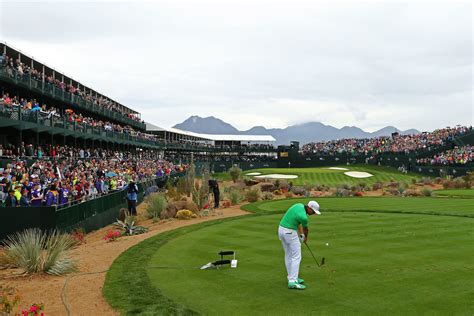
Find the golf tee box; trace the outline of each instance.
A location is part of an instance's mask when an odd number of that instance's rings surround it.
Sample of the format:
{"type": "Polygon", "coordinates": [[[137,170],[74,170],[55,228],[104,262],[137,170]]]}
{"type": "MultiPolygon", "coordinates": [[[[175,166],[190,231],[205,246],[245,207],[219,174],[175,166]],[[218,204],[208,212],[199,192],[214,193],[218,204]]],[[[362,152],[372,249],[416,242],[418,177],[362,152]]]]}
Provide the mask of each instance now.
{"type": "Polygon", "coordinates": [[[232,269],[237,267],[237,260],[235,256],[236,255],[235,251],[220,251],[219,254],[221,256],[221,260],[222,260],[224,256],[228,255],[232,255],[233,257],[233,258],[230,263],[232,269]]]}
{"type": "Polygon", "coordinates": [[[236,268],[237,266],[237,261],[235,257],[235,251],[221,251],[217,254],[221,256],[221,259],[213,262],[210,262],[200,268],[201,270],[214,269],[218,268],[223,265],[230,264],[231,268],[236,268]],[[224,259],[224,256],[227,256],[232,254],[233,258],[232,260],[226,259],[224,259]]]}

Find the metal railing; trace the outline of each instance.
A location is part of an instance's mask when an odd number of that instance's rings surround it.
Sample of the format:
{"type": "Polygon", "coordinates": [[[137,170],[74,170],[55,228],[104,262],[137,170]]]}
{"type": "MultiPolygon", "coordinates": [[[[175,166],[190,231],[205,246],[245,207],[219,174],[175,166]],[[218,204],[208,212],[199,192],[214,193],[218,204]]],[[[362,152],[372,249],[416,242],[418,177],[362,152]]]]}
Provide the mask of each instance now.
{"type": "Polygon", "coordinates": [[[76,136],[82,136],[85,138],[109,138],[114,141],[132,142],[138,145],[146,146],[145,145],[158,147],[165,145],[163,143],[152,140],[148,140],[141,137],[123,132],[122,133],[108,130],[101,126],[93,126],[86,123],[82,123],[74,121],[70,122],[68,119],[56,114],[45,112],[39,110],[35,111],[22,109],[19,105],[14,105],[8,106],[4,105],[0,105],[0,117],[7,118],[7,119],[36,124],[38,128],[43,127],[57,128],[62,129],[64,133],[71,132],[76,136]]]}
{"type": "Polygon", "coordinates": [[[107,117],[113,120],[119,121],[125,124],[130,125],[143,130],[146,128],[145,124],[124,116],[124,115],[118,112],[110,110],[104,107],[83,99],[81,96],[73,94],[56,86],[42,80],[37,79],[28,74],[20,74],[17,70],[0,65],[0,78],[5,81],[10,82],[16,85],[20,85],[33,91],[38,92],[44,95],[66,103],[107,117]]]}

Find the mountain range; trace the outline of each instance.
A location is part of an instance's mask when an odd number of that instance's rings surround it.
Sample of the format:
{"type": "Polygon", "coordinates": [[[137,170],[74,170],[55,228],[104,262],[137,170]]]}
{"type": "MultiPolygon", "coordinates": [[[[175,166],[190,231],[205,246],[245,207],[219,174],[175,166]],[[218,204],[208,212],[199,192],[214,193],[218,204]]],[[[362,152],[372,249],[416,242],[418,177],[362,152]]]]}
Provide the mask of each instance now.
{"type": "Polygon", "coordinates": [[[325,141],[346,138],[370,138],[384,136],[390,136],[393,132],[397,132],[403,135],[420,133],[417,129],[411,129],[402,131],[392,126],[388,126],[373,132],[367,132],[355,126],[345,126],[340,129],[332,126],[323,124],[319,122],[311,122],[289,126],[285,128],[274,128],[268,129],[262,126],[256,126],[244,131],[240,131],[232,125],[212,116],[203,118],[198,116],[192,116],[181,123],[175,125],[174,128],[197,133],[212,134],[223,134],[268,135],[272,135],[276,140],[277,145],[285,144],[287,145],[292,141],[298,141],[302,144],[318,141],[325,141]]]}

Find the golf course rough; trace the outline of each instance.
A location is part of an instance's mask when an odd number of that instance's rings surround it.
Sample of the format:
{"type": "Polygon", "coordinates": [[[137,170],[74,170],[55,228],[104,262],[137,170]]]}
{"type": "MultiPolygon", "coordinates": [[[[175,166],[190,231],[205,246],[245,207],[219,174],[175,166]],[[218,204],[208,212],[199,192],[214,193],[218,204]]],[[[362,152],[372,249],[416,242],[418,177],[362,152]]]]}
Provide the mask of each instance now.
{"type": "Polygon", "coordinates": [[[327,262],[324,268],[318,269],[306,249],[302,249],[303,257],[300,274],[308,286],[305,291],[287,290],[282,248],[277,236],[277,226],[285,207],[300,200],[296,199],[262,202],[247,205],[258,214],[232,219],[200,224],[157,235],[130,249],[116,260],[107,275],[104,294],[109,303],[124,314],[164,314],[257,315],[324,314],[471,315],[474,310],[473,290],[474,278],[474,203],[474,199],[436,198],[404,198],[407,202],[394,198],[328,198],[319,200],[323,215],[310,218],[310,232],[308,244],[318,258],[325,257],[327,262]],[[219,259],[217,253],[221,250],[235,250],[239,264],[237,269],[198,270],[204,263],[219,259]],[[367,209],[361,213],[357,208],[367,209]],[[409,214],[400,213],[402,209],[409,214]]]}

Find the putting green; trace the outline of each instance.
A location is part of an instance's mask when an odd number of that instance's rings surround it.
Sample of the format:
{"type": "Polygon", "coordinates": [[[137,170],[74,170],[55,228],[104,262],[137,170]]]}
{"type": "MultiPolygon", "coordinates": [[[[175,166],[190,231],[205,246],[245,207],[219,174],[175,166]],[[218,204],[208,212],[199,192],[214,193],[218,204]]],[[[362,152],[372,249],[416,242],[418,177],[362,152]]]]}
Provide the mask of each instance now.
{"type": "MultiPolygon", "coordinates": [[[[389,167],[365,165],[353,165],[347,166],[343,165],[341,166],[350,170],[340,170],[328,169],[328,167],[310,168],[270,168],[246,170],[244,174],[257,172],[263,175],[270,174],[297,175],[299,178],[284,180],[290,182],[296,185],[313,184],[322,184],[331,186],[335,186],[341,184],[348,184],[352,185],[361,183],[365,183],[371,185],[376,182],[388,182],[393,181],[411,183],[413,178],[420,179],[420,175],[415,173],[405,174],[401,173],[397,169],[389,167]],[[356,178],[345,175],[346,171],[367,172],[374,176],[367,178],[356,178]]],[[[217,178],[223,180],[229,180],[231,179],[228,173],[220,173],[213,175],[217,178]]],[[[247,178],[253,178],[253,176],[244,176],[247,178]]]]}
{"type": "MultiPolygon", "coordinates": [[[[187,314],[196,313],[216,315],[227,314],[235,315],[342,314],[443,314],[471,315],[474,309],[472,284],[474,284],[474,263],[471,258],[474,251],[474,219],[456,216],[442,216],[415,214],[353,212],[348,210],[344,212],[328,211],[322,216],[310,217],[310,235],[309,244],[318,257],[325,256],[327,264],[322,270],[315,265],[307,250],[303,248],[303,260],[301,266],[301,275],[309,287],[304,291],[287,290],[286,285],[286,274],[283,261],[283,250],[275,232],[282,214],[253,215],[242,218],[201,224],[158,235],[128,250],[116,260],[107,275],[103,293],[111,305],[126,314],[187,314]],[[239,268],[201,271],[195,268],[217,259],[218,250],[236,250],[239,261],[239,268]],[[178,267],[175,269],[166,269],[157,267],[178,267]]],[[[423,200],[407,199],[421,205],[423,200]]]]}

